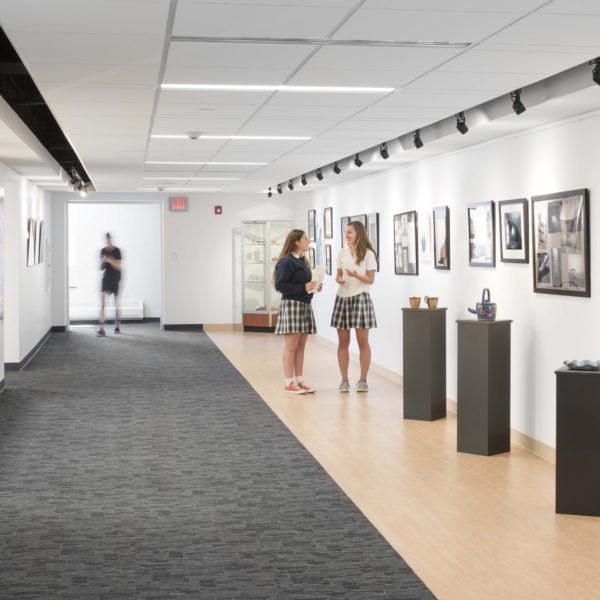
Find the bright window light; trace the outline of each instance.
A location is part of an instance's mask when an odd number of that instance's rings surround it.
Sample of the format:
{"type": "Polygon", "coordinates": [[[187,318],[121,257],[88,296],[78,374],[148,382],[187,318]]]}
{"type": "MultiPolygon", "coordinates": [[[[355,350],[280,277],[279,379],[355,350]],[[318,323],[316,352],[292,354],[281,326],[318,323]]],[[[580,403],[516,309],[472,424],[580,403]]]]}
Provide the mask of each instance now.
{"type": "Polygon", "coordinates": [[[222,140],[284,140],[309,140],[312,138],[308,136],[275,136],[253,135],[209,135],[201,134],[196,137],[191,139],[189,135],[175,134],[153,134],[150,138],[157,139],[190,139],[194,141],[197,139],[222,140]]]}
{"type": "Polygon", "coordinates": [[[397,88],[389,87],[366,87],[344,86],[305,86],[283,85],[259,85],[215,84],[192,84],[162,83],[161,88],[165,89],[195,91],[231,91],[288,92],[341,93],[389,93],[395,91],[397,88]]]}

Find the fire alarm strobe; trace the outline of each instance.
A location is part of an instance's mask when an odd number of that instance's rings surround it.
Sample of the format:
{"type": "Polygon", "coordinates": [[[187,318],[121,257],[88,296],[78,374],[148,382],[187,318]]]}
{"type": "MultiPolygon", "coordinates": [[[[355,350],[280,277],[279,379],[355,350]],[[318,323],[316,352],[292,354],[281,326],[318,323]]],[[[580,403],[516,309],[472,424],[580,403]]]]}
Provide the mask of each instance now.
{"type": "Polygon", "coordinates": [[[222,214],[222,206],[218,205],[215,205],[214,208],[214,213],[218,215],[222,214]]]}

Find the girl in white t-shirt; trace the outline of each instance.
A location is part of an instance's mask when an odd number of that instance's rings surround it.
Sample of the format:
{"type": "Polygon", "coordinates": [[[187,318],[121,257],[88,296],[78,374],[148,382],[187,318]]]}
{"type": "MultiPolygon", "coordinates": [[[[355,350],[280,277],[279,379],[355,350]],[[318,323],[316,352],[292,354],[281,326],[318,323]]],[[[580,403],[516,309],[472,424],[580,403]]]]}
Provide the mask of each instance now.
{"type": "Polygon", "coordinates": [[[369,329],[377,327],[375,312],[369,292],[377,267],[377,257],[369,239],[364,225],[358,221],[353,221],[347,225],[345,232],[346,245],[338,254],[336,282],[339,284],[330,325],[338,329],[338,359],[342,380],[339,388],[339,392],[348,392],[350,388],[348,376],[349,358],[350,329],[356,329],[356,338],[359,346],[361,375],[357,385],[357,392],[368,392],[367,377],[371,359],[371,351],[368,339],[369,329]]]}

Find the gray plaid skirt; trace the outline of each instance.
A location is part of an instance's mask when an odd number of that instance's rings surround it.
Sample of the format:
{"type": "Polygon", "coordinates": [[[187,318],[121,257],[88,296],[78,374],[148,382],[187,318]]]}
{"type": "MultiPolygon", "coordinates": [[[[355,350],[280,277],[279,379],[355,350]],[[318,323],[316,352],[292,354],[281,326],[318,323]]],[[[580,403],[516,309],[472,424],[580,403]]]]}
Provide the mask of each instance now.
{"type": "Polygon", "coordinates": [[[315,334],[317,330],[311,304],[294,300],[286,299],[282,299],[279,311],[275,334],[306,333],[315,334]]]}
{"type": "Polygon", "coordinates": [[[337,329],[369,329],[377,327],[376,316],[370,294],[364,292],[357,295],[349,297],[344,297],[336,296],[331,322],[331,326],[337,329]]]}

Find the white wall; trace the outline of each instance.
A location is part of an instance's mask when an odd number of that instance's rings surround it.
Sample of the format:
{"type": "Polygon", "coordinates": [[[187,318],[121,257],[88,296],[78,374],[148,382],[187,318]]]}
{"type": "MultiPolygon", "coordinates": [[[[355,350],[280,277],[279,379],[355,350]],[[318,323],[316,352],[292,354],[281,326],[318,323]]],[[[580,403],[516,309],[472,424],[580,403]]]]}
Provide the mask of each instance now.
{"type": "MultiPolygon", "coordinates": [[[[233,309],[240,306],[235,297],[232,274],[233,268],[235,231],[243,220],[266,219],[292,219],[291,198],[279,197],[268,199],[265,194],[241,195],[217,195],[197,194],[189,196],[189,211],[184,213],[171,213],[165,203],[164,210],[165,324],[217,324],[241,322],[241,312],[233,309]],[[214,214],[214,205],[223,206],[223,213],[219,215],[214,214]]],[[[297,194],[294,199],[301,198],[303,194],[297,194]]]]}
{"type": "MultiPolygon", "coordinates": [[[[600,170],[598,166],[598,140],[600,136],[600,113],[531,131],[348,183],[313,192],[310,198],[294,202],[294,222],[306,229],[306,210],[316,208],[321,221],[324,207],[332,206],[334,211],[333,259],[340,249],[340,217],[359,213],[380,212],[381,266],[372,291],[379,327],[371,336],[374,361],[395,372],[402,374],[402,307],[408,306],[408,296],[440,296],[440,306],[447,307],[447,395],[456,400],[456,319],[473,317],[465,310],[480,298],[482,288],[490,287],[493,302],[498,302],[498,319],[512,319],[512,427],[548,445],[555,446],[555,371],[565,359],[581,358],[600,359],[597,334],[600,318],[600,300],[596,265],[600,259],[600,212],[595,207],[600,190],[600,170]],[[474,268],[468,266],[468,241],[466,204],[480,201],[513,199],[586,187],[590,189],[592,299],[533,293],[532,265],[501,263],[498,246],[496,268],[474,268]],[[393,260],[393,214],[418,209],[420,225],[434,206],[450,206],[451,271],[435,271],[431,265],[420,264],[420,276],[395,276],[393,260]]],[[[335,330],[328,326],[336,288],[333,279],[328,278],[326,288],[314,305],[319,333],[336,342],[335,330]]]]}
{"type": "Polygon", "coordinates": [[[4,341],[4,362],[20,362],[35,346],[51,327],[51,296],[49,282],[50,269],[47,255],[42,263],[28,267],[26,263],[27,223],[29,218],[41,219],[45,220],[45,238],[51,243],[51,223],[50,195],[38,187],[15,174],[8,176],[4,183],[5,195],[5,305],[4,341]]]}
{"type": "MultiPolygon", "coordinates": [[[[123,257],[120,296],[123,303],[130,299],[140,299],[144,301],[144,317],[161,317],[162,275],[161,242],[161,207],[159,203],[147,204],[137,203],[131,204],[95,203],[91,194],[89,202],[71,203],[68,207],[69,253],[69,302],[71,306],[96,306],[99,300],[101,274],[99,257],[100,249],[106,245],[106,233],[111,232],[114,245],[120,248],[123,257]]],[[[112,309],[111,301],[108,309],[112,309]]]]}

